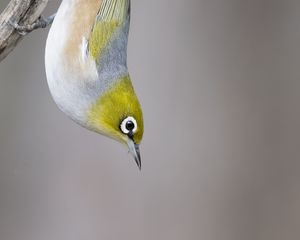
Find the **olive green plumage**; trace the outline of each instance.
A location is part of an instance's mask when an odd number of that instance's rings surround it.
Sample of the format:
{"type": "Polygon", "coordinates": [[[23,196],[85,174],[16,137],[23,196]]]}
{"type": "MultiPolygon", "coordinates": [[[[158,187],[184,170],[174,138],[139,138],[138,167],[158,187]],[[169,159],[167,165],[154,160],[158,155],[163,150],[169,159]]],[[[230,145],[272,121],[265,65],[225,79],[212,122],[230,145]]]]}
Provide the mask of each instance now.
{"type": "Polygon", "coordinates": [[[140,144],[142,139],[144,130],[143,121],[143,117],[141,107],[139,102],[134,91],[132,84],[128,76],[124,76],[124,77],[120,79],[97,100],[90,110],[88,115],[89,117],[89,123],[93,126],[97,126],[96,130],[103,134],[110,136],[119,141],[121,140],[121,142],[126,141],[127,136],[124,135],[120,130],[120,124],[126,117],[130,116],[136,119],[137,123],[137,130],[133,137],[133,139],[136,144],[140,144]]]}
{"type": "Polygon", "coordinates": [[[120,23],[114,20],[115,21],[103,22],[97,22],[94,27],[89,40],[89,51],[93,59],[94,59],[99,62],[99,57],[111,39],[113,34],[116,29],[120,24],[120,23]]]}
{"type": "Polygon", "coordinates": [[[109,42],[113,36],[117,28],[124,24],[129,16],[130,6],[130,0],[104,0],[101,5],[100,10],[96,18],[95,24],[92,30],[89,41],[89,50],[91,55],[94,59],[98,60],[100,55],[102,54],[105,47],[109,42]]]}

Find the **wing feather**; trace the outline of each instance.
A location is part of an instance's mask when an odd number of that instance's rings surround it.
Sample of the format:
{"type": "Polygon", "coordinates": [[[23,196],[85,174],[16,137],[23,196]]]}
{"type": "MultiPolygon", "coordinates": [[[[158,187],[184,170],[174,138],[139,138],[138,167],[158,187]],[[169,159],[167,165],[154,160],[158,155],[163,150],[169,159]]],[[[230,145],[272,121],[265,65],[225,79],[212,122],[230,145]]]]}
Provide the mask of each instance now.
{"type": "Polygon", "coordinates": [[[97,15],[94,26],[91,32],[89,40],[89,52],[93,59],[99,60],[103,51],[110,41],[114,33],[120,25],[121,26],[130,16],[130,0],[103,0],[101,4],[99,12],[97,15]]]}

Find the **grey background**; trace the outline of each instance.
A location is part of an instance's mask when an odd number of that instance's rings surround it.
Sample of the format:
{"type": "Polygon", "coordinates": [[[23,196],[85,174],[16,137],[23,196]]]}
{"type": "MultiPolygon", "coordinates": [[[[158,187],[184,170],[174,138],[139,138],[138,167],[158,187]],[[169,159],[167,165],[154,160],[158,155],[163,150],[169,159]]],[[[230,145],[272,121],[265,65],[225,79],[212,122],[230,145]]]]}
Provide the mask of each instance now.
{"type": "MultiPolygon", "coordinates": [[[[128,60],[133,81],[143,107],[145,120],[145,134],[142,146],[143,170],[139,171],[125,148],[111,140],[83,129],[65,117],[53,103],[47,87],[44,66],[44,47],[48,30],[39,30],[26,37],[9,57],[0,64],[0,240],[74,240],[119,239],[218,240],[295,240],[300,238],[300,133],[299,129],[300,113],[299,107],[300,95],[300,2],[291,0],[184,0],[158,0],[154,1],[132,0],[132,20],[128,60]]],[[[47,14],[53,13],[60,1],[50,1],[47,14]]],[[[1,0],[1,9],[9,1],[1,0]]]]}

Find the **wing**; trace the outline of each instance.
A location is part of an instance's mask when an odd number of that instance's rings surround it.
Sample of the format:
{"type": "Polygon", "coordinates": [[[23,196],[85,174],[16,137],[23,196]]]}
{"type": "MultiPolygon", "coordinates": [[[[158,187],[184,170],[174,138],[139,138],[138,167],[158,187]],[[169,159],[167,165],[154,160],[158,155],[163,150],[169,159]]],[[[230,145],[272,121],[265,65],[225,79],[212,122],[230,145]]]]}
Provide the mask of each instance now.
{"type": "Polygon", "coordinates": [[[129,26],[130,14],[130,0],[102,0],[101,6],[96,18],[95,23],[90,36],[88,43],[88,49],[91,56],[96,62],[99,66],[104,60],[104,55],[110,54],[109,58],[104,61],[114,60],[116,61],[119,59],[115,59],[119,53],[123,51],[126,56],[127,49],[127,43],[129,26]]]}

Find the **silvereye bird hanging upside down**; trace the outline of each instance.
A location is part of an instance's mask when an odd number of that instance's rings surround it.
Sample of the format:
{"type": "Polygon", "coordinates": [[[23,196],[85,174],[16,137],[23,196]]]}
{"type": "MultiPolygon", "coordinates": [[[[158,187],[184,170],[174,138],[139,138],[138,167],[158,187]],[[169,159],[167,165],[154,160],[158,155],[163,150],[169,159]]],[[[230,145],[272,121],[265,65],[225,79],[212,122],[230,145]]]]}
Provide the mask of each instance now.
{"type": "Polygon", "coordinates": [[[63,0],[54,20],[47,39],[45,58],[47,80],[53,99],[61,110],[74,121],[88,129],[107,136],[127,145],[137,164],[141,169],[141,161],[139,147],[143,134],[143,119],[141,107],[131,82],[127,67],[127,47],[130,18],[130,0],[63,0]]]}

